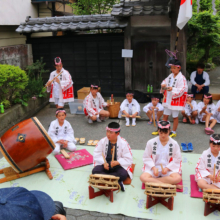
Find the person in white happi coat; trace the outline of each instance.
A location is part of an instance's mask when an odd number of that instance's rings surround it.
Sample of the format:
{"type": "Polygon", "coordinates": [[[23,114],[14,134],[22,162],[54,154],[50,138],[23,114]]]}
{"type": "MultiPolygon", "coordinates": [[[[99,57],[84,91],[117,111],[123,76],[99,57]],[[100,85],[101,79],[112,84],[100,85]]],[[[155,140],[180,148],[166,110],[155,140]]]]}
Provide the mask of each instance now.
{"type": "Polygon", "coordinates": [[[49,80],[46,85],[47,87],[47,92],[50,92],[50,97],[49,102],[54,102],[56,106],[56,108],[60,108],[64,107],[64,103],[71,102],[75,101],[74,100],[74,96],[73,83],[71,76],[69,72],[63,68],[63,64],[62,63],[61,58],[57,57],[54,60],[54,65],[56,69],[55,71],[51,72],[49,80]],[[58,74],[59,74],[61,75],[58,76],[58,74]],[[57,76],[59,77],[55,78],[57,76]]]}
{"type": "Polygon", "coordinates": [[[197,163],[195,171],[196,172],[195,179],[197,183],[199,188],[204,189],[216,189],[220,188],[220,135],[218,134],[214,134],[210,136],[210,141],[209,145],[210,145],[209,149],[205,150],[202,154],[197,163]]]}
{"type": "Polygon", "coordinates": [[[120,110],[118,116],[118,118],[121,118],[122,114],[126,116],[126,125],[127,127],[130,126],[130,118],[132,118],[132,126],[136,126],[136,116],[139,115],[140,115],[140,106],[136,99],[133,98],[134,95],[132,91],[130,90],[129,89],[126,93],[126,99],[122,102],[120,106],[120,110]]]}
{"type": "MultiPolygon", "coordinates": [[[[181,73],[181,65],[180,61],[176,59],[172,59],[169,64],[171,67],[171,72],[172,72],[161,84],[161,88],[163,92],[164,90],[164,97],[162,105],[164,106],[163,120],[168,121],[169,114],[170,115],[172,115],[173,119],[173,128],[171,133],[170,134],[171,137],[176,137],[176,132],[178,125],[178,117],[179,111],[180,111],[184,110],[186,102],[186,97],[188,89],[188,88],[185,76],[181,73]]],[[[155,135],[159,134],[156,132],[151,133],[155,135]]]]}
{"type": "Polygon", "coordinates": [[[220,123],[220,100],[219,100],[216,105],[215,110],[214,117],[217,121],[217,123],[220,123]]]}
{"type": "Polygon", "coordinates": [[[124,191],[124,187],[123,182],[128,176],[132,179],[132,165],[133,161],[131,149],[128,143],[125,139],[120,136],[120,126],[119,124],[115,122],[111,122],[106,129],[106,137],[102,138],[97,144],[94,151],[93,156],[94,164],[94,168],[92,171],[93,174],[102,174],[113,175],[117,177],[120,177],[119,182],[120,187],[121,185],[121,190],[124,191]],[[114,157],[112,162],[112,159],[113,155],[114,157]],[[106,163],[105,164],[104,157],[106,161],[106,163]]]}
{"type": "Polygon", "coordinates": [[[183,116],[183,122],[186,123],[188,118],[190,122],[192,124],[198,123],[197,124],[199,123],[198,118],[198,108],[197,104],[195,100],[193,100],[194,95],[192,94],[187,94],[187,101],[185,106],[185,110],[184,110],[181,112],[183,116]]]}
{"type": "Polygon", "coordinates": [[[93,123],[93,121],[101,122],[105,119],[109,117],[110,114],[109,111],[104,110],[104,107],[109,106],[104,100],[102,96],[98,91],[98,85],[97,83],[93,83],[90,87],[90,94],[85,98],[83,103],[85,116],[88,118],[88,123],[93,123]]]}
{"type": "Polygon", "coordinates": [[[209,93],[203,95],[203,101],[198,103],[198,115],[199,121],[205,123],[205,133],[208,135],[215,133],[213,132],[215,131],[211,129],[216,125],[217,121],[214,117],[216,108],[214,102],[213,104],[212,95],[209,93]]]}
{"type": "Polygon", "coordinates": [[[159,98],[152,96],[151,98],[151,102],[149,103],[145,106],[144,106],[143,110],[146,114],[148,117],[150,121],[149,120],[148,124],[152,124],[153,116],[153,112],[154,110],[155,120],[158,122],[163,114],[163,111],[164,109],[161,103],[159,103],[159,98]]]}
{"type": "Polygon", "coordinates": [[[159,136],[148,141],[143,155],[143,162],[144,164],[142,170],[143,172],[139,179],[144,183],[146,182],[165,183],[173,184],[177,186],[177,188],[182,188],[182,185],[177,184],[180,183],[182,178],[181,177],[182,170],[181,169],[182,159],[181,155],[180,148],[177,142],[170,137],[169,138],[170,127],[170,123],[167,121],[158,121],[158,128],[159,136]]]}
{"type": "Polygon", "coordinates": [[[74,136],[74,132],[72,128],[72,127],[69,122],[65,120],[66,116],[66,111],[62,108],[56,110],[56,117],[57,119],[51,122],[48,132],[48,134],[51,138],[56,146],[53,152],[54,155],[59,154],[60,152],[61,147],[65,148],[70,151],[75,151],[76,149],[76,145],[75,147],[76,141],[74,136]]]}

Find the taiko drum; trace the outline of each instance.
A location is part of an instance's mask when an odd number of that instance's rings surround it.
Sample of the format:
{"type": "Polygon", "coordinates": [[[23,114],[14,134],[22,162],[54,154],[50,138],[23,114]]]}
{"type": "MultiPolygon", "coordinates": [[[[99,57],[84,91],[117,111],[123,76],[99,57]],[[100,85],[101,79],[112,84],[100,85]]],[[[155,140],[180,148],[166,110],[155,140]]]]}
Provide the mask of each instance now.
{"type": "Polygon", "coordinates": [[[3,155],[15,171],[19,173],[26,171],[34,167],[45,160],[48,155],[54,150],[55,146],[52,140],[49,136],[47,132],[37,118],[35,117],[23,121],[15,125],[6,132],[0,139],[0,150],[3,155]]]}

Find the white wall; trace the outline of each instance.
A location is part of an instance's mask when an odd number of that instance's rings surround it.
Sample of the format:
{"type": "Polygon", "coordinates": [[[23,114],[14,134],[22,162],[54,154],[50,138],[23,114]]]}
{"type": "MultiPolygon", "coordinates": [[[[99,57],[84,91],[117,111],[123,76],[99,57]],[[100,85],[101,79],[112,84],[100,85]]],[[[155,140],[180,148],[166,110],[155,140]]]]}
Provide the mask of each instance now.
{"type": "Polygon", "coordinates": [[[37,6],[37,4],[31,4],[31,0],[0,0],[0,25],[20,25],[20,23],[25,21],[26,17],[26,16],[30,16],[33,18],[38,17],[37,6]]]}

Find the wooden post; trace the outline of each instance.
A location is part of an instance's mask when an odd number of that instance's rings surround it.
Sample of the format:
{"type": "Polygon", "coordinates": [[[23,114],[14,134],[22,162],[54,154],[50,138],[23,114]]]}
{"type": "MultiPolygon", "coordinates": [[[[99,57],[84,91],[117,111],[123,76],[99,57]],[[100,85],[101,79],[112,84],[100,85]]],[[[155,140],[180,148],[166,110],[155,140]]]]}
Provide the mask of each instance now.
{"type": "MultiPolygon", "coordinates": [[[[177,49],[178,53],[177,54],[177,59],[181,62],[182,66],[182,72],[185,76],[186,74],[186,61],[187,43],[187,38],[186,34],[187,30],[187,23],[184,28],[181,31],[180,29],[179,35],[177,49]]],[[[180,4],[180,0],[174,0],[176,1],[172,1],[171,10],[171,21],[170,46],[170,50],[173,51],[174,51],[177,33],[178,27],[176,26],[177,22],[178,15],[179,11],[180,4]]]]}
{"type": "MultiPolygon", "coordinates": [[[[133,89],[132,88],[132,58],[124,58],[124,63],[125,79],[125,90],[133,89]]],[[[126,28],[125,27],[124,36],[124,49],[131,49],[131,31],[130,16],[128,19],[128,24],[126,28]]]]}

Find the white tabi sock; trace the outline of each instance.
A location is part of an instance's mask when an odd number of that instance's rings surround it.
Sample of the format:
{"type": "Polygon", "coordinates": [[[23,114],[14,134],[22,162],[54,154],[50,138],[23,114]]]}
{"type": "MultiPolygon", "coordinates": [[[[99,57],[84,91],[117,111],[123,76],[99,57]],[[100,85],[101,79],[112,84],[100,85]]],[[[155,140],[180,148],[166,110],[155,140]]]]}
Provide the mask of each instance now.
{"type": "Polygon", "coordinates": [[[136,118],[132,118],[132,125],[136,125],[136,118]]]}
{"type": "Polygon", "coordinates": [[[129,126],[130,124],[130,119],[126,117],[126,126],[129,126]]]}

